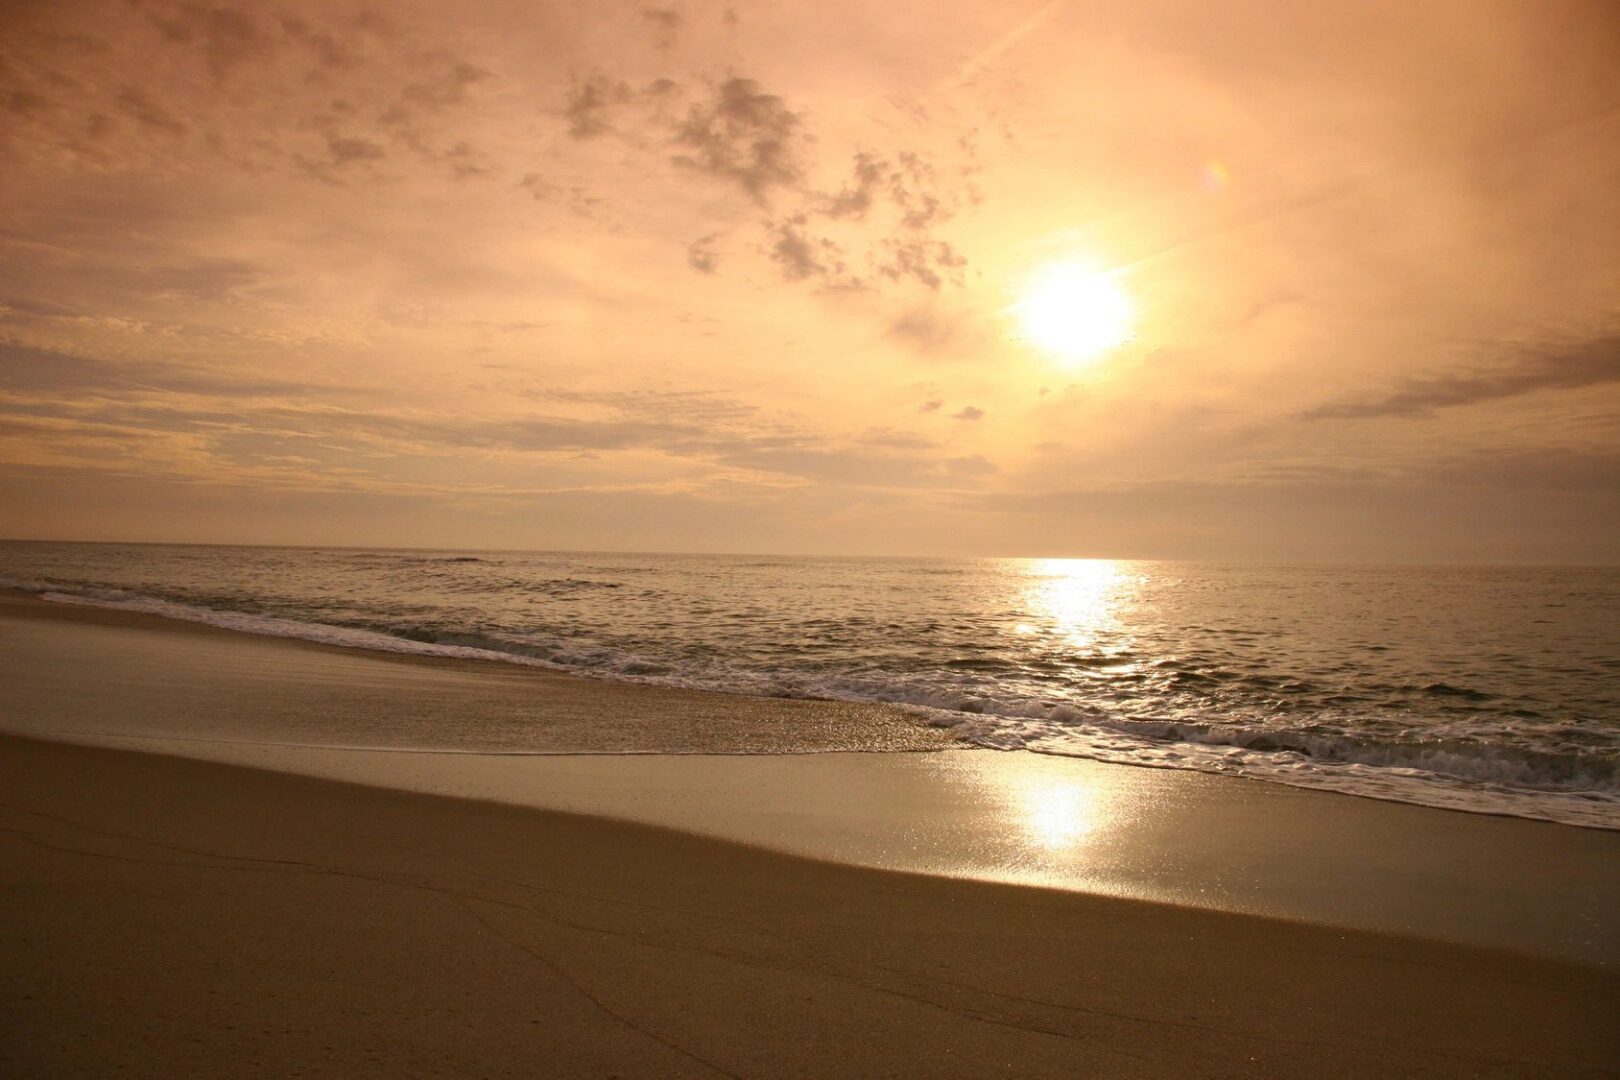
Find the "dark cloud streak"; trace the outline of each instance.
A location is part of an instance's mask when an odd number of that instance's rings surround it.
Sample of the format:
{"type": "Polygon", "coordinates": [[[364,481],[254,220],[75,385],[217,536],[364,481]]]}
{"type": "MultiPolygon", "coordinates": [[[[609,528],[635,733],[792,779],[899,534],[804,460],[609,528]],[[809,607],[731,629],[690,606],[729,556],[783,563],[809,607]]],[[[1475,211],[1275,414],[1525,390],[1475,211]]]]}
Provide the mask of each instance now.
{"type": "MultiPolygon", "coordinates": [[[[314,389],[307,383],[255,375],[243,375],[172,364],[92,358],[9,345],[0,345],[0,390],[15,394],[69,394],[76,398],[141,390],[169,394],[239,398],[298,397],[309,395],[314,389]]],[[[17,401],[0,408],[0,410],[19,408],[17,401]]],[[[336,392],[338,388],[326,387],[325,393],[336,392]]]]}
{"type": "Polygon", "coordinates": [[[1305,413],[1305,419],[1344,419],[1424,417],[1439,409],[1461,407],[1520,396],[1544,390],[1566,390],[1620,382],[1620,333],[1613,333],[1572,344],[1551,344],[1521,352],[1519,362],[1511,367],[1408,380],[1386,395],[1371,399],[1330,404],[1305,413]]]}

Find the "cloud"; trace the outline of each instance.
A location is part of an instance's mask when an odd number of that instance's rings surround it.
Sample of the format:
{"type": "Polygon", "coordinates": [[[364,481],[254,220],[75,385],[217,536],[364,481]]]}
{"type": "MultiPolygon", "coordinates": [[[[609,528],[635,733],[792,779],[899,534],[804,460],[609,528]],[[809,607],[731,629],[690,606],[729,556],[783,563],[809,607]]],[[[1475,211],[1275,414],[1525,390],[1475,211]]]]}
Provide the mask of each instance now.
{"type": "Polygon", "coordinates": [[[329,137],[327,145],[331,155],[332,162],[339,165],[354,161],[364,161],[377,160],[386,156],[386,152],[379,144],[364,138],[350,136],[348,137],[329,137]]]}
{"type": "Polygon", "coordinates": [[[256,22],[244,12],[226,7],[206,7],[199,4],[181,3],[171,15],[153,14],[149,17],[165,38],[174,43],[197,47],[200,51],[215,82],[225,82],[243,63],[269,53],[269,43],[256,22]]]}
{"type": "Polygon", "coordinates": [[[584,186],[576,184],[563,187],[551,183],[538,173],[527,173],[520,179],[517,186],[527,191],[535,200],[543,202],[555,202],[565,207],[576,216],[592,220],[599,220],[599,213],[607,203],[604,199],[590,194],[584,186]]]}
{"type": "Polygon", "coordinates": [[[441,63],[436,66],[428,66],[419,80],[407,84],[401,92],[401,100],[436,112],[466,102],[470,88],[493,77],[490,72],[467,61],[448,55],[440,56],[441,63]]]}
{"type": "Polygon", "coordinates": [[[340,183],[339,171],[350,165],[358,163],[375,163],[387,157],[387,151],[378,142],[356,136],[343,136],[329,134],[326,139],[326,154],[319,159],[300,155],[296,158],[300,166],[310,175],[327,182],[340,183]]]}
{"type": "Polygon", "coordinates": [[[673,47],[683,21],[680,12],[671,8],[656,8],[650,7],[642,9],[641,15],[654,29],[656,46],[663,51],[673,47]]]}
{"type": "Polygon", "coordinates": [[[936,399],[927,400],[920,406],[918,411],[924,413],[931,413],[936,412],[941,409],[944,403],[942,399],[936,399]]]}
{"type": "Polygon", "coordinates": [[[568,95],[563,112],[568,122],[568,134],[575,139],[589,139],[608,134],[615,129],[609,121],[610,115],[636,98],[629,83],[600,76],[594,76],[575,85],[568,95]]]}
{"type": "Polygon", "coordinates": [[[893,162],[873,152],[861,150],[852,159],[850,180],[836,193],[821,195],[817,211],[826,217],[864,219],[873,208],[886,202],[897,210],[898,224],[906,229],[921,230],[950,219],[956,211],[957,196],[944,194],[934,167],[914,151],[901,151],[893,162]]]}
{"type": "Polygon", "coordinates": [[[17,119],[7,141],[41,159],[111,170],[169,175],[191,169],[218,175],[225,165],[255,176],[284,169],[329,183],[339,183],[346,162],[381,159],[362,150],[367,145],[405,153],[463,178],[485,170],[458,111],[471,104],[473,89],[496,76],[445,47],[443,33],[402,34],[368,14],[334,5],[311,10],[309,16],[259,14],[254,8],[181,3],[75,5],[78,15],[44,6],[15,29],[19,62],[0,64],[0,100],[17,119]],[[96,26],[101,38],[66,30],[79,24],[96,26]]]}
{"type": "Polygon", "coordinates": [[[801,132],[802,118],[781,97],[764,91],[754,79],[733,76],[714,86],[712,99],[693,105],[677,128],[674,142],[685,150],[672,159],[680,166],[736,183],[757,202],[763,203],[772,189],[797,186],[805,178],[801,132]]]}
{"type": "MultiPolygon", "coordinates": [[[[833,193],[806,191],[800,209],[790,216],[794,243],[803,254],[865,250],[864,264],[852,269],[848,259],[795,259],[778,257],[791,280],[817,276],[838,287],[870,287],[874,278],[913,283],[937,292],[947,284],[961,285],[967,261],[950,243],[935,236],[931,230],[953,218],[964,195],[939,186],[935,169],[914,152],[901,152],[894,161],[864,150],[852,157],[849,180],[833,193]]],[[[920,319],[905,315],[894,330],[927,348],[941,343],[927,331],[940,329],[940,323],[928,326],[920,319]]],[[[777,222],[779,243],[786,227],[777,222]]]]}
{"type": "Polygon", "coordinates": [[[982,419],[985,415],[985,411],[977,407],[968,404],[956,413],[952,414],[952,419],[967,421],[977,421],[982,419]]]}
{"type": "MultiPolygon", "coordinates": [[[[635,150],[663,149],[676,169],[734,188],[755,205],[778,211],[763,222],[758,250],[778,265],[785,279],[835,289],[869,289],[886,282],[938,291],[949,285],[962,286],[966,257],[935,231],[977,198],[968,181],[976,166],[952,167],[948,182],[930,160],[910,149],[882,153],[865,148],[851,155],[846,175],[827,185],[811,152],[818,140],[807,121],[807,113],[754,79],[736,74],[701,86],[695,97],[672,79],[659,78],[638,90],[629,78],[598,73],[574,84],[561,109],[569,136],[579,141],[614,136],[635,150]]],[[[703,273],[715,272],[719,264],[695,245],[688,249],[688,263],[703,273]]],[[[956,140],[957,149],[972,159],[971,140],[956,140]]]]}
{"type": "Polygon", "coordinates": [[[936,446],[935,442],[927,437],[910,432],[896,430],[888,428],[873,428],[855,440],[862,445],[902,450],[928,450],[936,446]]]}
{"type": "Polygon", "coordinates": [[[958,479],[983,478],[999,473],[1000,469],[994,462],[980,454],[948,459],[944,465],[947,474],[958,479]]]}
{"type": "Polygon", "coordinates": [[[525,390],[525,396],[577,405],[599,406],[642,417],[677,416],[686,421],[710,424],[720,424],[743,421],[758,414],[756,407],[736,400],[697,390],[665,390],[643,389],[613,390],[584,390],[554,387],[525,390]]]}
{"type": "Polygon", "coordinates": [[[884,188],[892,183],[892,174],[886,161],[871,153],[861,152],[854,157],[852,181],[834,195],[824,197],[821,212],[832,218],[864,218],[884,188]]]}
{"type": "Polygon", "coordinates": [[[8,111],[17,115],[30,118],[40,116],[50,110],[51,102],[46,98],[29,90],[13,89],[4,94],[0,99],[8,111]]]}
{"type": "Polygon", "coordinates": [[[1306,419],[1350,419],[1388,417],[1423,417],[1438,409],[1460,407],[1530,394],[1538,391],[1574,389],[1620,381],[1620,334],[1610,334],[1574,343],[1553,343],[1520,351],[1518,363],[1510,367],[1407,380],[1391,392],[1376,398],[1325,405],[1305,414],[1306,419]]]}
{"type": "Polygon", "coordinates": [[[883,488],[910,488],[925,487],[942,482],[970,482],[995,473],[996,467],[980,456],[954,458],[941,460],[924,454],[814,445],[780,447],[745,443],[720,453],[719,460],[723,463],[810,480],[853,486],[883,488]]]}
{"type": "MultiPolygon", "coordinates": [[[[187,256],[146,249],[139,250],[150,262],[116,258],[125,253],[109,240],[98,253],[106,261],[95,261],[82,255],[77,263],[81,273],[95,266],[94,282],[98,289],[123,301],[221,301],[266,280],[267,270],[253,262],[230,258],[187,256]]],[[[11,325],[43,325],[52,321],[88,317],[96,301],[83,293],[75,299],[84,307],[71,308],[35,297],[6,296],[0,299],[11,325]]],[[[29,288],[33,283],[17,281],[14,288],[29,288]]]]}
{"type": "Polygon", "coordinates": [[[1432,472],[1436,481],[1463,487],[1532,492],[1555,491],[1586,492],[1620,499],[1620,448],[1499,448],[1451,458],[1437,465],[1432,472]]]}
{"type": "Polygon", "coordinates": [[[1120,480],[1044,490],[997,490],[963,496],[962,503],[991,514],[1022,517],[1016,532],[1029,552],[1074,550],[1072,537],[1085,534],[1088,553],[1175,558],[1191,547],[1234,561],[1309,556],[1329,560],[1588,562],[1612,565],[1620,555],[1620,454],[1612,448],[1523,450],[1513,447],[1437,456],[1434,460],[1293,467],[1269,476],[1224,478],[1197,476],[1120,480]]]}
{"type": "Polygon", "coordinates": [[[947,343],[952,335],[952,327],[930,311],[914,310],[903,314],[892,322],[889,328],[890,334],[924,350],[930,350],[947,343]]]}
{"type": "Polygon", "coordinates": [[[948,280],[959,284],[966,259],[947,242],[920,237],[905,237],[887,242],[889,257],[878,265],[879,272],[892,280],[912,279],[937,292],[948,280]]]}
{"type": "Polygon", "coordinates": [[[814,432],[751,405],[695,390],[591,390],[538,386],[522,395],[552,405],[537,415],[448,415],[382,403],[374,394],[172,364],[104,360],[0,346],[0,451],[8,437],[34,446],[33,464],[74,462],[80,468],[252,482],[273,482],[313,488],[365,486],[380,489],[416,483],[401,461],[512,460],[511,455],[544,455],[557,462],[615,454],[656,454],[718,476],[737,469],[774,477],[769,483],[814,481],[873,488],[920,488],[939,483],[967,484],[996,471],[984,458],[942,458],[933,440],[904,431],[876,427],[848,436],[814,432]],[[396,462],[368,481],[350,466],[376,467],[377,462],[396,462]]]}
{"type": "Polygon", "coordinates": [[[772,242],[769,249],[770,258],[781,266],[786,277],[791,280],[810,278],[834,279],[844,276],[845,266],[837,245],[825,238],[812,238],[806,231],[807,217],[801,214],[777,222],[771,226],[772,242]]]}
{"type": "Polygon", "coordinates": [[[355,53],[351,46],[338,36],[315,27],[301,17],[284,15],[279,20],[284,33],[290,39],[300,44],[312,54],[321,68],[338,69],[350,67],[356,63],[355,53]]]}
{"type": "Polygon", "coordinates": [[[236,398],[299,397],[313,391],[309,383],[271,377],[256,373],[244,375],[179,364],[95,358],[0,344],[0,391],[12,396],[10,402],[0,402],[0,410],[18,407],[20,398],[59,400],[67,394],[73,401],[102,394],[126,395],[133,391],[161,394],[236,398]]]}
{"type": "Polygon", "coordinates": [[[693,269],[704,274],[713,274],[718,270],[719,258],[716,246],[718,235],[712,233],[699,238],[687,246],[687,264],[693,269]]]}
{"type": "Polygon", "coordinates": [[[123,112],[148,129],[177,137],[185,135],[188,130],[187,126],[177,119],[162,106],[149,98],[146,93],[136,87],[127,86],[118,94],[116,101],[123,112]]]}

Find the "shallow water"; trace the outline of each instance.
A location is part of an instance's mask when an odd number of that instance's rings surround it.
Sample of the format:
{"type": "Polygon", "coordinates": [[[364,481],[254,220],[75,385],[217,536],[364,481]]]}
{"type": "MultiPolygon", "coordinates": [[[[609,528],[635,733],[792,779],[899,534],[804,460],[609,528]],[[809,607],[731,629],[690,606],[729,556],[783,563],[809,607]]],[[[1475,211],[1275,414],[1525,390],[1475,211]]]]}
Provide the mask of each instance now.
{"type": "Polygon", "coordinates": [[[1475,568],[1256,566],[1081,560],[925,560],[0,543],[0,582],[67,600],[137,608],[257,632],[406,651],[485,656],[605,677],[772,696],[811,696],[902,703],[975,745],[1215,772],[1453,808],[1620,829],[1620,570],[1602,568],[1475,568]]]}

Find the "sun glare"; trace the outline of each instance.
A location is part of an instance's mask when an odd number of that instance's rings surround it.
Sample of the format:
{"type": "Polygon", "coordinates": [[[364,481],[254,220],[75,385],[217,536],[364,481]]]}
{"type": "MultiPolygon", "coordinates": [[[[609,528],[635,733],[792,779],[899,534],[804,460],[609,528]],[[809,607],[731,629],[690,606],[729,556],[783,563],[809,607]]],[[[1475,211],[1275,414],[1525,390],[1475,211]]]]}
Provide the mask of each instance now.
{"type": "Polygon", "coordinates": [[[1082,783],[1046,780],[1028,785],[1021,793],[1022,810],[1025,828],[1033,841],[1049,851],[1070,847],[1091,833],[1096,826],[1095,793],[1082,783]]]}
{"type": "Polygon", "coordinates": [[[1079,263],[1067,262],[1048,265],[1035,276],[1014,309],[1023,338],[1048,352],[1072,361],[1092,360],[1128,341],[1133,333],[1134,308],[1130,298],[1113,275],[1079,263]]]}

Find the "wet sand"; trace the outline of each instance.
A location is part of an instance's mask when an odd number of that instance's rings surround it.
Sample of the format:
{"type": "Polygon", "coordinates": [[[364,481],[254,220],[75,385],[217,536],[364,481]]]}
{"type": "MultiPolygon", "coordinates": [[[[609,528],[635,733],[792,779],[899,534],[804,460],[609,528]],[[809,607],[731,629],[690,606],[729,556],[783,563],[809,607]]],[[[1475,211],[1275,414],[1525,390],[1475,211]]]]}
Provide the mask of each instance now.
{"type": "MultiPolygon", "coordinates": [[[[1537,942],[1557,897],[1587,897],[1599,936],[1613,933],[1611,834],[1436,811],[1208,777],[981,752],[752,758],[503,758],[229,747],[279,769],[341,768],[377,787],[127,750],[4,737],[0,739],[0,1073],[13,1076],[125,1071],[135,1075],[412,1075],[833,1076],[1611,1075],[1620,1056],[1620,978],[1601,955],[1537,942]],[[1494,890],[1505,949],[1301,922],[1083,892],[851,866],[874,823],[848,807],[880,806],[896,828],[875,840],[901,867],[966,850],[999,828],[1041,874],[1103,833],[1086,866],[1161,867],[1143,895],[1176,881],[1195,891],[1245,878],[1299,897],[1343,894],[1345,881],[1467,923],[1494,890]],[[1062,797],[978,827],[997,804],[982,777],[1087,782],[1116,825],[1084,821],[1062,797]],[[1248,818],[1249,837],[1227,816],[1188,839],[1182,826],[1220,807],[1248,818]],[[1311,836],[1352,842],[1340,858],[1309,856],[1311,836]],[[649,825],[751,837],[747,845],[649,825]],[[773,802],[807,811],[761,814],[773,802]],[[931,834],[931,813],[955,823],[931,834]],[[767,847],[834,855],[814,860],[767,847]]],[[[0,615],[0,725],[107,731],[140,719],[216,717],[268,729],[331,704],[425,718],[432,708],[525,708],[543,721],[552,692],[588,726],[591,707],[691,714],[726,728],[725,710],[772,707],[755,699],[682,695],[474,664],[385,658],[19,599],[0,615]]],[[[807,726],[825,738],[915,738],[897,716],[836,706],[807,726]]]]}

